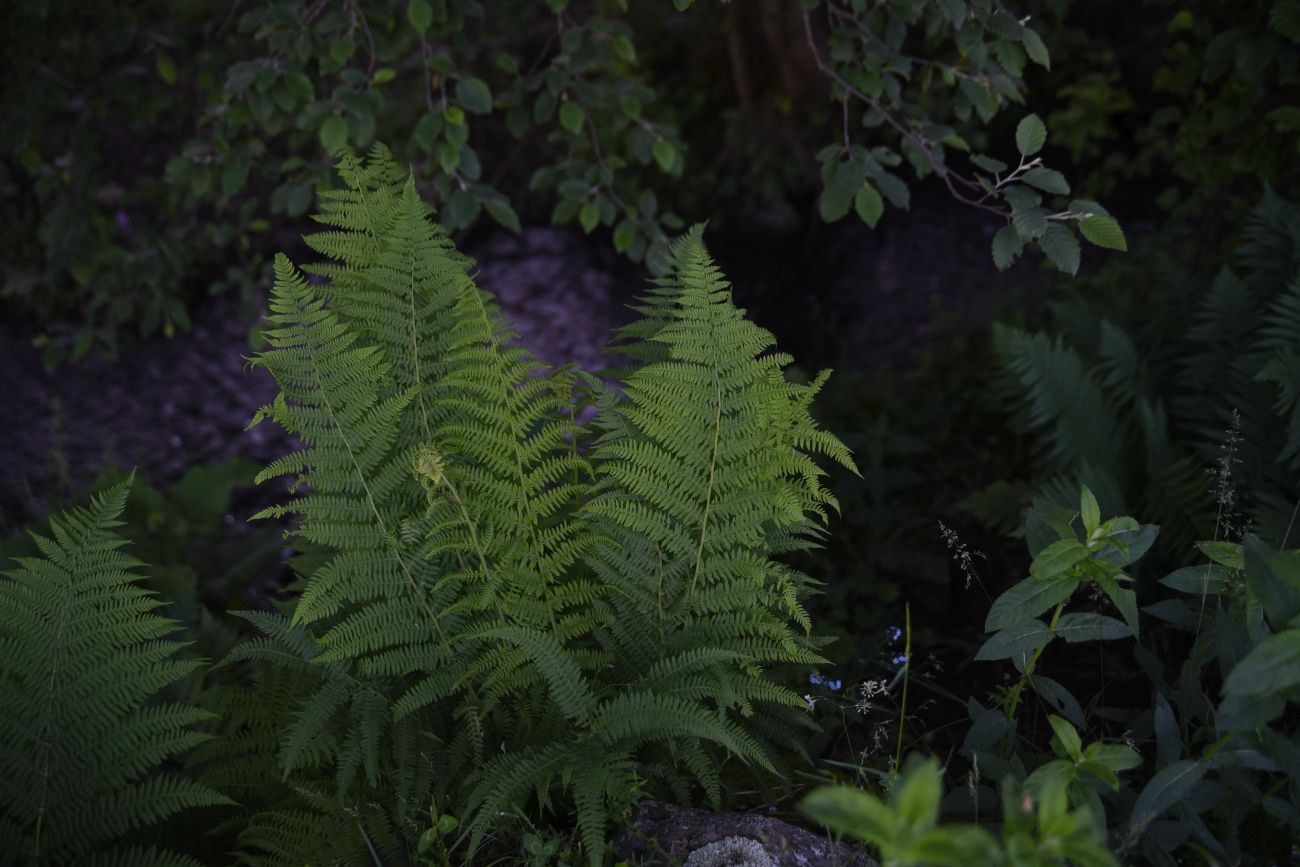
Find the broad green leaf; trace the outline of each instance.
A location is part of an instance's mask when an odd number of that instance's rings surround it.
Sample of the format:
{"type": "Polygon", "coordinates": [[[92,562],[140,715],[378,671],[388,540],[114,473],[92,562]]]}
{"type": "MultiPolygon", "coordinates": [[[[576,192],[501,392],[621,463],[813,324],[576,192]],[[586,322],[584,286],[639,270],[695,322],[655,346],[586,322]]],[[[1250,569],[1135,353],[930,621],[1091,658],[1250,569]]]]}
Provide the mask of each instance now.
{"type": "Polygon", "coordinates": [[[830,786],[816,789],[801,802],[800,810],[812,819],[832,830],[853,838],[879,846],[887,844],[893,838],[896,821],[892,811],[878,799],[860,790],[842,786],[830,786]]]}
{"type": "Polygon", "coordinates": [[[968,867],[979,864],[996,864],[1002,861],[1001,850],[995,839],[984,829],[971,825],[946,825],[927,831],[912,839],[899,855],[899,863],[935,865],[945,867],[968,867]]]}
{"type": "Polygon", "coordinates": [[[502,226],[517,234],[521,231],[520,221],[515,211],[506,199],[492,198],[485,201],[484,206],[493,219],[502,226]]]}
{"type": "Polygon", "coordinates": [[[1215,595],[1225,592],[1228,588],[1229,569],[1217,564],[1204,564],[1198,566],[1182,567],[1159,580],[1161,584],[1184,593],[1195,595],[1215,595]]]}
{"type": "Polygon", "coordinates": [[[1201,541],[1196,543],[1197,548],[1213,562],[1231,570],[1243,570],[1245,566],[1243,549],[1241,544],[1221,541],[1201,541]]]}
{"type": "Polygon", "coordinates": [[[1117,607],[1135,637],[1139,635],[1139,620],[1135,592],[1129,589],[1120,587],[1115,577],[1111,575],[1100,574],[1091,576],[1117,607]]]}
{"type": "Polygon", "coordinates": [[[1230,672],[1224,686],[1225,695],[1237,695],[1253,697],[1282,693],[1300,684],[1300,630],[1289,629],[1272,636],[1249,652],[1230,672]]]}
{"type": "Polygon", "coordinates": [[[1078,612],[1063,615],[1058,622],[1055,634],[1069,643],[1078,643],[1119,639],[1132,636],[1132,632],[1125,623],[1107,616],[1091,612],[1078,612]]]}
{"type": "Polygon", "coordinates": [[[923,831],[933,826],[937,819],[942,790],[939,764],[931,758],[912,766],[904,775],[901,783],[894,791],[891,801],[899,820],[906,823],[915,831],[923,831]]]}
{"type": "Polygon", "coordinates": [[[1046,142],[1047,135],[1045,126],[1036,114],[1030,114],[1019,122],[1015,135],[1016,143],[1020,154],[1027,157],[1032,156],[1040,151],[1046,142]]]}
{"type": "Polygon", "coordinates": [[[1050,70],[1050,56],[1047,48],[1041,37],[1032,29],[1025,27],[1022,32],[1022,43],[1026,53],[1031,60],[1043,67],[1050,70]]]}
{"type": "Polygon", "coordinates": [[[954,29],[961,28],[966,16],[966,6],[964,0],[937,0],[938,7],[945,17],[951,24],[954,29]]]}
{"type": "Polygon", "coordinates": [[[579,221],[585,233],[590,233],[598,225],[600,218],[600,209],[598,203],[594,200],[585,204],[581,209],[579,215],[579,221]]]}
{"type": "Polygon", "coordinates": [[[1090,553],[1087,547],[1076,539],[1061,539],[1047,546],[1031,561],[1030,570],[1031,576],[1042,579],[1049,578],[1064,573],[1073,566],[1089,557],[1090,553]]]}
{"type": "Polygon", "coordinates": [[[831,223],[835,222],[846,216],[853,202],[853,195],[833,182],[824,188],[819,198],[819,214],[824,222],[831,223]]]}
{"type": "Polygon", "coordinates": [[[177,77],[177,72],[175,64],[172,58],[168,54],[161,52],[156,53],[155,63],[156,69],[161,79],[169,85],[175,84],[177,77]]]}
{"type": "Polygon", "coordinates": [[[1085,722],[1082,708],[1076,698],[1060,683],[1050,678],[1041,675],[1033,674],[1027,677],[1030,686],[1052,709],[1058,712],[1076,726],[1083,727],[1085,722]]]}
{"type": "Polygon", "coordinates": [[[1047,211],[1039,206],[1016,207],[1013,203],[1012,224],[1019,237],[1026,242],[1039,239],[1047,232],[1049,224],[1047,211]]]}
{"type": "Polygon", "coordinates": [[[1126,239],[1120,226],[1112,217],[1098,214],[1093,214],[1077,220],[1082,236],[1093,244],[1100,247],[1121,251],[1127,251],[1126,239]]]}
{"type": "Polygon", "coordinates": [[[433,17],[431,8],[427,0],[410,0],[407,7],[407,14],[408,20],[417,33],[422,36],[426,34],[432,24],[433,17]]]}
{"type": "Polygon", "coordinates": [[[994,236],[992,244],[992,252],[995,265],[998,269],[1004,271],[1011,266],[1024,250],[1024,243],[1012,225],[1004,225],[994,236]]]}
{"type": "Polygon", "coordinates": [[[574,134],[581,132],[585,118],[585,113],[581,106],[572,101],[566,101],[559,107],[559,118],[562,126],[570,132],[574,134]]]}
{"type": "Polygon", "coordinates": [[[1094,533],[1100,525],[1100,510],[1098,502],[1095,496],[1088,486],[1084,485],[1081,487],[1080,502],[1080,514],[1084,527],[1084,534],[1086,539],[1091,540],[1094,533]]]}
{"type": "MultiPolygon", "coordinates": [[[[482,79],[475,77],[463,77],[457,82],[455,90],[457,100],[466,110],[476,114],[483,114],[490,113],[492,109],[492,95],[489,86],[482,79]]],[[[577,123],[580,128],[581,121],[577,123]]]]}
{"type": "Polygon", "coordinates": [[[666,139],[660,138],[654,142],[652,149],[652,154],[656,162],[664,172],[671,172],[676,158],[676,152],[672,143],[666,139]]]}
{"type": "Polygon", "coordinates": [[[636,53],[635,48],[631,40],[626,35],[620,35],[615,37],[611,42],[611,46],[618,57],[625,62],[631,64],[636,62],[636,53]]]}
{"type": "Polygon", "coordinates": [[[1024,182],[1036,188],[1052,194],[1068,195],[1070,191],[1068,181],[1060,172],[1039,166],[1029,170],[1021,177],[1024,182]]]}
{"type": "Polygon", "coordinates": [[[1102,764],[1116,772],[1120,772],[1137,767],[1142,763],[1142,758],[1138,753],[1122,744],[1107,744],[1099,742],[1095,742],[1088,745],[1083,752],[1084,759],[1102,764]]]}
{"type": "Polygon", "coordinates": [[[1130,813],[1130,827],[1135,834],[1140,834],[1150,822],[1166,812],[1187,796],[1204,775],[1206,770],[1205,764],[1184,759],[1159,771],[1147,784],[1137,799],[1130,813]]]}
{"type": "Polygon", "coordinates": [[[439,163],[445,173],[450,174],[455,171],[459,165],[461,156],[460,151],[455,145],[448,142],[443,144],[439,150],[439,163]]]}
{"type": "Polygon", "coordinates": [[[1063,759],[1054,759],[1038,767],[1025,780],[1025,789],[1029,792],[1039,795],[1055,782],[1062,781],[1068,783],[1077,778],[1077,772],[1074,763],[1063,759]]]}
{"type": "Polygon", "coordinates": [[[971,155],[970,160],[976,166],[994,174],[998,174],[1006,171],[1010,167],[1005,163],[983,155],[971,155]]]}
{"type": "Polygon", "coordinates": [[[1154,727],[1157,745],[1157,765],[1164,766],[1178,760],[1182,754],[1182,737],[1171,707],[1163,694],[1157,691],[1153,713],[1154,727]]]}
{"type": "Polygon", "coordinates": [[[1253,535],[1247,535],[1243,547],[1246,583],[1259,599],[1269,622],[1275,630],[1280,629],[1300,613],[1300,550],[1276,551],[1253,535]]]}
{"type": "Polygon", "coordinates": [[[393,81],[396,77],[396,70],[390,67],[376,69],[371,79],[372,84],[379,85],[385,84],[393,81]]]}
{"type": "Polygon", "coordinates": [[[1052,637],[1046,625],[1039,620],[1014,624],[995,633],[977,652],[975,659],[985,661],[1026,657],[1048,643],[1052,637]]]}
{"type": "Polygon", "coordinates": [[[1078,579],[1064,574],[1058,574],[1048,578],[1023,580],[1007,590],[995,600],[990,609],[984,627],[985,632],[993,632],[1019,622],[1030,620],[1068,598],[1079,585],[1078,579]]]}
{"type": "Polygon", "coordinates": [[[631,245],[636,236],[636,225],[629,220],[624,219],[616,228],[613,234],[613,240],[616,251],[621,253],[627,250],[631,245]]]}
{"type": "Polygon", "coordinates": [[[1102,524],[1103,538],[1108,544],[1097,553],[1097,558],[1105,560],[1121,567],[1134,563],[1146,554],[1159,534],[1159,526],[1150,524],[1138,525],[1133,519],[1125,517],[1109,519],[1102,524]]]}
{"type": "Polygon", "coordinates": [[[879,193],[868,183],[863,186],[854,197],[854,207],[858,215],[869,227],[874,228],[882,215],[884,206],[882,198],[879,193]]]}
{"type": "Polygon", "coordinates": [[[1067,720],[1053,714],[1048,717],[1049,723],[1066,756],[1076,761],[1080,759],[1082,752],[1082,745],[1080,737],[1074,727],[1067,720]]]}
{"type": "Polygon", "coordinates": [[[1049,222],[1038,242],[1049,260],[1058,269],[1071,275],[1077,274],[1080,263],[1081,251],[1079,241],[1069,229],[1059,222],[1049,222]]]}
{"type": "Polygon", "coordinates": [[[338,152],[347,144],[348,136],[348,130],[346,122],[340,117],[336,115],[330,115],[319,128],[319,139],[327,151],[332,155],[338,152]]]}

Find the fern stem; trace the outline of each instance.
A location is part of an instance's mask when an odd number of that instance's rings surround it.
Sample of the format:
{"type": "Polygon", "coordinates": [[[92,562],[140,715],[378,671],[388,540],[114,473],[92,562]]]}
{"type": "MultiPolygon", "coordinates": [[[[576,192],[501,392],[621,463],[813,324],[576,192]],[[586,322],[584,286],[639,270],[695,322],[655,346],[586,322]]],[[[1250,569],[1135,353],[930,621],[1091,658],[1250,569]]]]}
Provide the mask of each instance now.
{"type": "Polygon", "coordinates": [[[693,595],[702,567],[703,551],[711,513],[711,508],[715,485],[715,479],[720,443],[722,401],[721,389],[716,362],[713,368],[713,383],[715,391],[715,407],[714,432],[705,502],[702,517],[694,572],[687,596],[693,595]]]}
{"type": "MultiPolygon", "coordinates": [[[[358,460],[356,452],[348,438],[341,422],[330,401],[321,376],[319,359],[312,343],[308,340],[305,345],[313,363],[312,369],[321,399],[330,417],[337,429],[362,486],[370,509],[384,537],[389,536],[389,531],[375,501],[372,491],[358,460]]],[[[393,549],[392,553],[417,600],[428,616],[446,652],[451,653],[450,644],[437,617],[428,604],[407,564],[399,551],[393,549]]],[[[305,315],[306,311],[302,310],[300,305],[299,310],[300,315],[305,315]]]]}
{"type": "MultiPolygon", "coordinates": [[[[550,585],[542,568],[545,561],[545,554],[537,534],[536,517],[527,492],[527,482],[519,443],[523,433],[518,429],[513,411],[510,416],[512,439],[516,471],[519,483],[525,523],[528,529],[529,537],[536,560],[538,575],[541,580],[541,587],[549,618],[552,634],[559,640],[559,632],[550,585]]],[[[493,356],[497,361],[497,377],[504,387],[505,404],[513,410],[513,399],[517,399],[516,390],[500,367],[500,343],[487,310],[483,302],[483,294],[471,285],[470,289],[480,315],[491,336],[493,356]]]]}

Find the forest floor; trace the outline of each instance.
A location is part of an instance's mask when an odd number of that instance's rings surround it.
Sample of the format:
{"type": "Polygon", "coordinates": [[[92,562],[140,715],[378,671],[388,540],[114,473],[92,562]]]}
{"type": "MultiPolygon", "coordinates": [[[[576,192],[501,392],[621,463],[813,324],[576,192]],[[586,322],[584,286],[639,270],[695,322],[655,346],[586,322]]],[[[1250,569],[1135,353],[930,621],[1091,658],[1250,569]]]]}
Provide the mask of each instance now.
{"type": "MultiPolygon", "coordinates": [[[[133,467],[157,486],[176,480],[189,466],[243,456],[263,464],[286,450],[285,436],[269,423],[243,431],[254,410],[277,392],[268,374],[248,366],[250,321],[234,296],[207,298],[193,313],[194,329],[170,339],[151,337],[123,351],[117,360],[88,359],[48,373],[38,352],[12,322],[0,322],[0,416],[6,420],[0,439],[0,537],[44,512],[52,493],[56,502],[83,488],[105,464],[133,467]]],[[[996,221],[959,207],[940,194],[920,192],[909,212],[891,211],[874,232],[852,219],[829,227],[816,221],[808,234],[762,239],[714,236],[709,247],[734,285],[735,299],[805,367],[863,371],[906,368],[916,351],[934,338],[939,314],[961,323],[986,322],[997,294],[1011,285],[1044,281],[1040,268],[1024,262],[1003,276],[994,269],[988,250],[996,221]]],[[[645,271],[612,252],[603,237],[586,238],[571,228],[535,227],[517,236],[491,229],[473,234],[464,245],[478,263],[476,280],[495,294],[523,341],[549,364],[576,363],[589,369],[605,366],[600,354],[612,331],[632,315],[628,307],[647,279],[645,271]]]]}

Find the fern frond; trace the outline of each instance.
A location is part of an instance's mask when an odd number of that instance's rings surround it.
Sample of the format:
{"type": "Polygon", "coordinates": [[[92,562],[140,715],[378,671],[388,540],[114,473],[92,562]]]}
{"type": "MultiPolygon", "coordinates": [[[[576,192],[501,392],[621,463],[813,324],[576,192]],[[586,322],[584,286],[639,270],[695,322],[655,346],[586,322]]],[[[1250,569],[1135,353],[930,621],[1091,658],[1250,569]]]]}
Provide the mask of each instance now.
{"type": "Polygon", "coordinates": [[[0,780],[0,803],[5,819],[0,824],[0,862],[42,864],[90,863],[191,864],[189,859],[155,850],[118,847],[118,840],[133,829],[160,822],[187,808],[233,803],[217,792],[189,778],[159,771],[162,763],[208,739],[193,727],[212,715],[191,705],[156,703],[158,692],[196,669],[198,662],[174,657],[185,645],[169,638],[177,625],[151,612],[162,603],[140,585],[139,562],[122,551],[125,541],[111,531],[124,507],[130,484],[129,479],[95,497],[89,507],[79,507],[51,520],[51,538],[35,537],[44,558],[23,558],[0,584],[0,780]]]}

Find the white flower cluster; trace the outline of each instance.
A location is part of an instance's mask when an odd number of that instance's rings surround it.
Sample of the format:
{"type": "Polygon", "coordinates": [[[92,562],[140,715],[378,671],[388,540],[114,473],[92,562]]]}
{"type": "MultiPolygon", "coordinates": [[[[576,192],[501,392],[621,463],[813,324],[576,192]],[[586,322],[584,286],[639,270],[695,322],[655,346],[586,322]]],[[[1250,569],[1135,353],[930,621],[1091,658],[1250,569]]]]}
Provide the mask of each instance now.
{"type": "Polygon", "coordinates": [[[888,686],[884,680],[869,680],[862,683],[858,688],[859,698],[854,707],[860,715],[865,715],[873,709],[872,699],[888,694],[888,686]]]}

